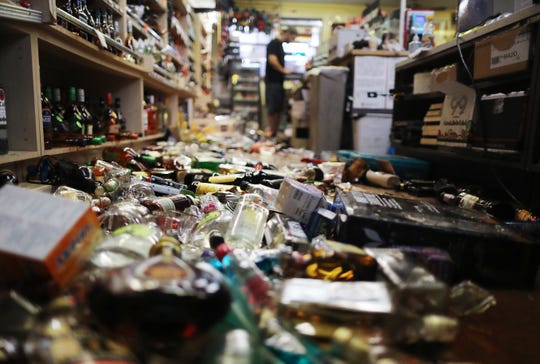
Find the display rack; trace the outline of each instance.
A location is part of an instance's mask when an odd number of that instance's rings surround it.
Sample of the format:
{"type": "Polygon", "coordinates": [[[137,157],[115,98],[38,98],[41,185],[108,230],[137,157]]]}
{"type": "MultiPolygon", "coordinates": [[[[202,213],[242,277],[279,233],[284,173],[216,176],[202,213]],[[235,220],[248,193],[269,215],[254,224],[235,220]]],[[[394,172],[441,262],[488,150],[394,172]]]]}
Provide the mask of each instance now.
{"type": "Polygon", "coordinates": [[[49,2],[36,4],[36,10],[30,10],[14,5],[0,4],[0,30],[3,35],[0,40],[0,79],[6,94],[6,107],[8,118],[8,153],[0,155],[0,167],[15,170],[20,180],[25,180],[25,167],[46,154],[90,161],[105,148],[116,146],[143,146],[163,137],[163,133],[144,137],[143,102],[144,96],[149,93],[168,100],[167,107],[173,121],[186,100],[197,96],[197,77],[185,72],[190,67],[187,52],[199,53],[194,42],[174,44],[174,35],[169,36],[167,25],[169,16],[176,19],[176,26],[182,28],[181,34],[197,33],[189,28],[192,24],[185,19],[190,16],[198,19],[198,14],[191,14],[189,7],[180,0],[169,3],[158,1],[150,5],[158,13],[161,33],[146,26],[143,30],[150,37],[158,36],[161,40],[160,49],[167,49],[176,65],[182,63],[185,68],[178,67],[180,72],[171,72],[160,63],[163,58],[139,53],[125,46],[120,40],[126,37],[126,24],[129,16],[126,1],[99,0],[92,5],[111,12],[121,31],[115,39],[98,31],[49,2]],[[110,92],[121,100],[128,131],[141,135],[140,139],[109,142],[98,146],[45,148],[42,120],[41,93],[45,86],[53,86],[65,90],[72,85],[86,90],[86,103],[97,104],[98,98],[110,92]],[[89,37],[81,37],[82,32],[89,37]]]}
{"type": "Polygon", "coordinates": [[[232,90],[231,94],[232,98],[232,110],[238,114],[242,114],[245,120],[256,121],[260,123],[261,111],[260,86],[260,64],[255,62],[234,62],[232,66],[232,90]]]}

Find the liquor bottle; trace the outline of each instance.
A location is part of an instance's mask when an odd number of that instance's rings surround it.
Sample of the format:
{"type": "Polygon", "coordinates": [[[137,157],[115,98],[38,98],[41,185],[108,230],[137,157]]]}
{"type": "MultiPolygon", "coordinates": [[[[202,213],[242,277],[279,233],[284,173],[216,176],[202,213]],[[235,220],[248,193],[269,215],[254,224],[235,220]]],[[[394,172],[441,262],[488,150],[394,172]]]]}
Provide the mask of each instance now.
{"type": "Polygon", "coordinates": [[[127,33],[126,37],[124,41],[124,45],[128,48],[133,51],[135,51],[135,40],[133,36],[133,26],[131,20],[128,19],[127,22],[127,33]]]}
{"type": "Polygon", "coordinates": [[[0,84],[0,154],[7,154],[9,149],[8,146],[7,121],[6,100],[4,88],[0,84]]]}
{"type": "Polygon", "coordinates": [[[105,127],[108,134],[115,136],[120,133],[120,125],[118,122],[118,116],[113,106],[113,100],[112,93],[108,92],[106,96],[106,102],[105,113],[104,111],[102,122],[105,127]]]}
{"type": "Polygon", "coordinates": [[[90,25],[91,27],[95,27],[95,22],[92,15],[89,10],[87,6],[86,0],[79,0],[78,18],[83,22],[86,24],[90,25]]]}
{"type": "Polygon", "coordinates": [[[55,139],[60,136],[66,135],[69,131],[69,126],[67,122],[65,117],[66,112],[62,98],[61,92],[60,88],[53,88],[53,99],[52,118],[52,122],[53,138],[55,139]]]}
{"type": "Polygon", "coordinates": [[[47,86],[44,91],[41,95],[42,119],[43,130],[44,140],[44,145],[46,149],[51,148],[50,143],[52,139],[53,130],[52,121],[52,91],[51,87],[47,86]]]}
{"type": "Polygon", "coordinates": [[[71,133],[77,134],[81,134],[84,129],[83,118],[77,104],[76,91],[76,87],[69,87],[69,100],[68,105],[66,109],[66,114],[65,118],[68,122],[71,133]]]}
{"type": "Polygon", "coordinates": [[[182,194],[173,195],[151,198],[140,201],[142,205],[146,207],[152,212],[178,211],[182,211],[187,208],[194,204],[194,200],[191,196],[182,194]]]}
{"type": "Polygon", "coordinates": [[[85,91],[81,88],[77,88],[77,107],[81,115],[81,122],[83,126],[82,134],[92,136],[94,132],[93,131],[93,123],[94,123],[92,115],[88,109],[85,102],[85,91]]]}
{"type": "Polygon", "coordinates": [[[220,274],[206,263],[193,264],[172,255],[165,254],[151,257],[125,267],[100,271],[87,287],[86,301],[93,317],[111,332],[142,349],[154,349],[163,350],[177,348],[184,343],[191,344],[204,337],[212,327],[222,320],[229,311],[231,303],[231,294],[220,274]]]}
{"type": "Polygon", "coordinates": [[[120,126],[120,131],[126,131],[127,127],[127,122],[121,109],[121,99],[117,97],[116,99],[115,97],[114,108],[117,115],[117,122],[120,126]]]}
{"type": "Polygon", "coordinates": [[[161,96],[158,97],[158,102],[157,107],[158,117],[159,131],[164,131],[168,128],[169,124],[169,112],[167,106],[167,98],[165,98],[161,96]]]}
{"type": "Polygon", "coordinates": [[[25,353],[28,358],[29,362],[57,364],[68,363],[103,363],[136,364],[137,360],[131,352],[123,345],[108,338],[84,325],[82,316],[73,296],[61,296],[50,303],[37,316],[34,327],[27,337],[25,345],[25,353]]]}
{"type": "Polygon", "coordinates": [[[268,216],[269,210],[262,205],[260,196],[255,194],[245,194],[237,205],[225,236],[225,241],[234,248],[242,248],[248,250],[252,250],[261,247],[262,239],[264,234],[264,230],[268,216]]]}
{"type": "Polygon", "coordinates": [[[485,212],[495,217],[503,220],[510,221],[515,219],[516,211],[512,205],[503,201],[499,201],[483,199],[475,195],[464,192],[459,192],[457,195],[443,192],[440,197],[442,201],[448,204],[460,207],[461,208],[476,210],[485,212]]]}
{"type": "Polygon", "coordinates": [[[146,111],[148,118],[148,134],[153,135],[151,134],[155,134],[159,132],[159,127],[158,112],[157,108],[155,104],[155,96],[153,95],[149,95],[147,96],[146,107],[146,111]]]}

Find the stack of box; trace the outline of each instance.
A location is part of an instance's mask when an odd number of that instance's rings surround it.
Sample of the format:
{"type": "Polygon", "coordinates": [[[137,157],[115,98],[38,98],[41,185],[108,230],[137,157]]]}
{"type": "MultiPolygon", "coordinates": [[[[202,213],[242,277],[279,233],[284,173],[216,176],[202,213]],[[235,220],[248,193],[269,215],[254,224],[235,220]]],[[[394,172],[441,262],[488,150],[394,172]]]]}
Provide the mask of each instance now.
{"type": "Polygon", "coordinates": [[[433,103],[428,110],[425,115],[423,121],[422,131],[422,135],[420,141],[420,145],[437,145],[437,141],[442,114],[442,103],[433,103]]]}

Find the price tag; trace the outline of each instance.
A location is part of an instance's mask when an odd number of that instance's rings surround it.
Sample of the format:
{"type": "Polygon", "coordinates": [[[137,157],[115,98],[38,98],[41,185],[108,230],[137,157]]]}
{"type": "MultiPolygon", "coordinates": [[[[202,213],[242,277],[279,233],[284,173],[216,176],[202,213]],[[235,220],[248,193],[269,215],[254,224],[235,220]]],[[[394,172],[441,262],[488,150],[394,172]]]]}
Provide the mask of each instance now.
{"type": "Polygon", "coordinates": [[[105,37],[103,33],[96,29],[95,31],[97,36],[99,40],[100,46],[105,49],[108,49],[108,46],[105,37]]]}
{"type": "Polygon", "coordinates": [[[436,91],[440,91],[446,94],[443,105],[440,125],[439,143],[452,146],[464,146],[469,140],[471,126],[474,116],[476,98],[476,94],[475,90],[458,82],[452,81],[447,81],[436,86],[436,91]]]}

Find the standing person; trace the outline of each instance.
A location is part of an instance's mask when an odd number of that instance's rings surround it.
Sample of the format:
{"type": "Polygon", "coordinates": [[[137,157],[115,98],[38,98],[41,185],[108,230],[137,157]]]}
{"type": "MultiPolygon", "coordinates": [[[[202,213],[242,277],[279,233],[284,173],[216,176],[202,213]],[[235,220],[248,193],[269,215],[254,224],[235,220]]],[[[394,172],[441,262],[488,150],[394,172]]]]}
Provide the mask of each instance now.
{"type": "Polygon", "coordinates": [[[271,41],[267,46],[266,73],[265,78],[266,98],[268,121],[272,138],[275,137],[278,131],[284,106],[285,93],[283,83],[285,79],[285,75],[293,73],[292,71],[285,68],[283,42],[293,42],[297,33],[295,28],[286,28],[281,30],[279,36],[271,41]]]}

